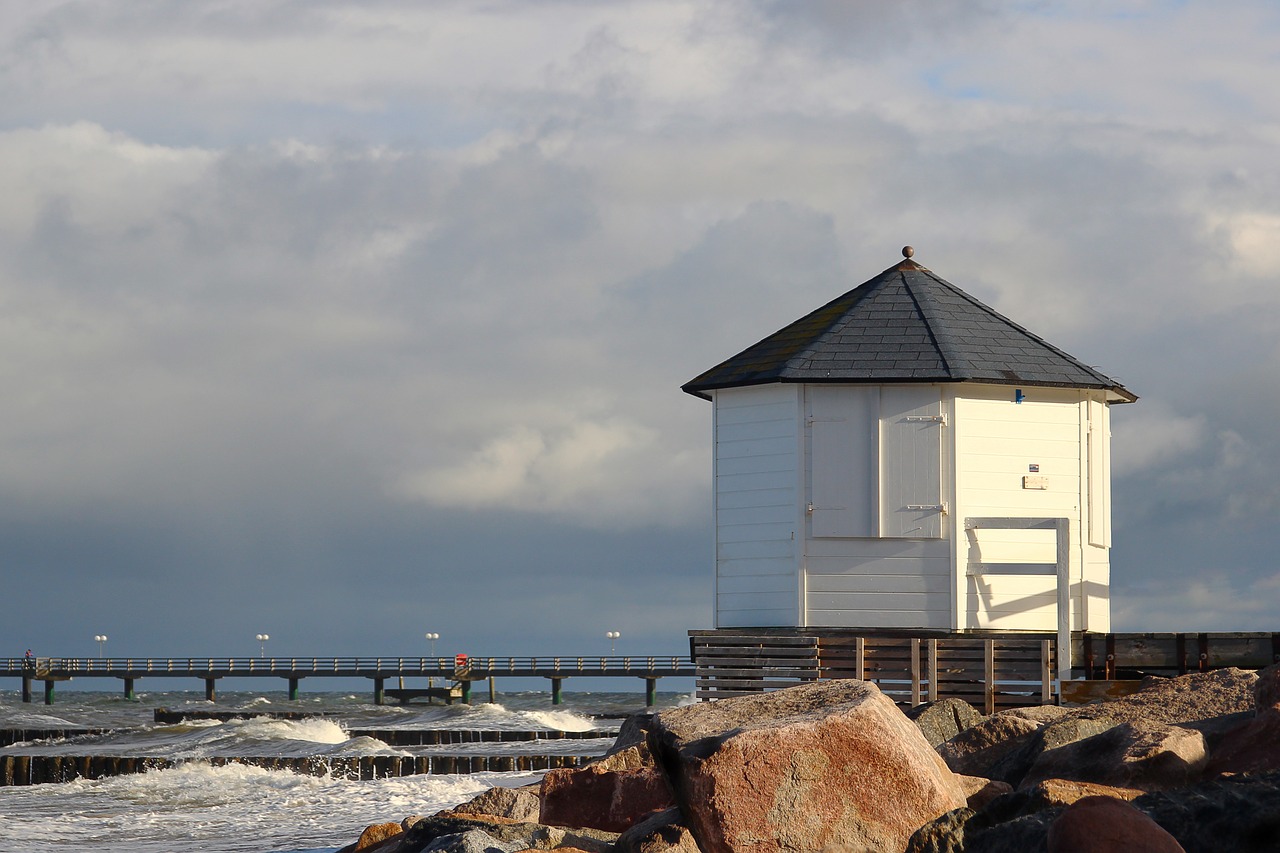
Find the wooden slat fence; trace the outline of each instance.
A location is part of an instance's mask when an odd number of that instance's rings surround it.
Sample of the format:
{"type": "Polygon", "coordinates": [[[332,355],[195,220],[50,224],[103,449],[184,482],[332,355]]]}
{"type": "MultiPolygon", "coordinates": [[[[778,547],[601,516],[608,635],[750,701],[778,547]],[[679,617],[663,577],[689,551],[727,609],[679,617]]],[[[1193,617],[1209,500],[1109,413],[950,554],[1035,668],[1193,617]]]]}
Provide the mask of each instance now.
{"type": "Polygon", "coordinates": [[[1149,675],[1168,677],[1232,666],[1255,670],[1280,662],[1280,632],[1158,633],[1072,633],[1070,656],[1060,670],[1056,655],[1058,636],[1045,633],[979,632],[954,633],[883,629],[759,629],[690,631],[691,652],[696,672],[696,695],[702,699],[714,699],[783,688],[821,679],[856,678],[872,681],[899,704],[909,706],[954,696],[990,713],[1003,708],[1056,703],[1059,672],[1071,674],[1065,683],[1074,688],[1080,680],[1136,680],[1149,675]]]}
{"type": "Polygon", "coordinates": [[[716,632],[691,632],[691,648],[697,674],[696,696],[701,699],[729,698],[823,679],[856,678],[871,681],[899,704],[909,706],[948,697],[958,697],[989,713],[1002,708],[1053,703],[1054,643],[1040,634],[983,638],[967,636],[929,637],[878,634],[741,632],[724,630],[716,632]]]}

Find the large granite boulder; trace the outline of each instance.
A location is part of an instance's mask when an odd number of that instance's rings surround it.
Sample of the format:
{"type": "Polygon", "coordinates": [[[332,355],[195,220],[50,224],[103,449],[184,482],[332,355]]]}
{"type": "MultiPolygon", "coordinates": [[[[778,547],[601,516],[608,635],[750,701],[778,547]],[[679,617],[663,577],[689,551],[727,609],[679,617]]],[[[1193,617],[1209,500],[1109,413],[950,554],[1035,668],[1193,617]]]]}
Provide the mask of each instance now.
{"type": "Polygon", "coordinates": [[[968,824],[978,812],[973,808],[966,806],[948,812],[923,825],[912,834],[905,849],[906,853],[963,853],[968,824]]]}
{"type": "Polygon", "coordinates": [[[1047,829],[1047,853],[1186,853],[1182,846],[1166,831],[1146,815],[1124,800],[1103,796],[1089,796],[1081,799],[1067,807],[1047,829]]]}
{"type": "Polygon", "coordinates": [[[627,717],[620,726],[618,735],[606,754],[608,756],[629,748],[638,746],[646,748],[644,754],[648,755],[647,744],[648,733],[655,715],[650,712],[640,712],[627,717]]]}
{"type": "Polygon", "coordinates": [[[1207,774],[1258,772],[1280,770],[1280,665],[1274,665],[1259,672],[1254,688],[1256,716],[1236,721],[1235,725],[1211,743],[1211,754],[1207,774]]]}
{"type": "Polygon", "coordinates": [[[998,797],[1010,793],[1014,790],[1012,786],[1006,782],[979,777],[956,774],[957,779],[966,797],[966,806],[977,811],[998,797]]]}
{"type": "Polygon", "coordinates": [[[1134,805],[1148,815],[1171,834],[1188,853],[1274,853],[1280,849],[1280,771],[1227,777],[1202,782],[1184,789],[1151,793],[1134,800],[1134,805]]]}
{"type": "Polygon", "coordinates": [[[655,767],[644,767],[632,770],[610,770],[598,765],[589,765],[583,768],[550,770],[543,776],[541,788],[539,822],[549,825],[595,828],[620,833],[653,812],[675,807],[675,802],[665,776],[655,767]]]}
{"type": "Polygon", "coordinates": [[[398,835],[404,831],[401,823],[391,822],[385,822],[371,825],[364,829],[355,844],[349,849],[354,853],[363,853],[381,842],[398,835]]]}
{"type": "Polygon", "coordinates": [[[1054,778],[1042,781],[1020,791],[1023,803],[1021,809],[1028,814],[1045,809],[1070,805],[1087,797],[1103,796],[1124,801],[1131,801],[1147,793],[1139,789],[1112,786],[1089,782],[1059,779],[1054,778]]]}
{"type": "Polygon", "coordinates": [[[1048,827],[1063,809],[1052,809],[994,824],[983,812],[975,814],[971,809],[965,808],[950,812],[918,830],[911,838],[905,849],[906,853],[1038,853],[1045,850],[1048,827]]]}
{"type": "Polygon", "coordinates": [[[993,760],[988,769],[992,777],[1003,780],[1014,786],[1018,785],[1044,752],[1102,733],[1117,724],[1108,718],[1084,719],[1068,715],[1056,718],[1036,730],[1028,737],[1023,737],[1009,742],[1010,749],[993,751],[986,756],[987,760],[993,760]]]}
{"type": "MultiPolygon", "coordinates": [[[[1147,793],[1132,800],[1134,807],[1151,818],[1189,853],[1274,853],[1280,849],[1280,771],[1260,774],[1222,777],[1175,790],[1147,793]]],[[[1049,828],[1066,809],[1062,806],[1046,806],[1026,789],[998,799],[979,812],[966,808],[954,811],[921,828],[911,840],[906,853],[1030,853],[1047,850],[1049,828]]]]}
{"type": "Polygon", "coordinates": [[[1000,715],[1017,716],[1044,724],[1049,724],[1072,713],[1071,708],[1054,705],[1032,705],[1008,708],[996,713],[1000,715]]]}
{"type": "Polygon", "coordinates": [[[781,691],[705,703],[660,713],[651,732],[650,747],[670,778],[680,810],[704,853],[759,853],[830,850],[901,851],[915,829],[947,811],[965,804],[964,795],[956,779],[918,729],[875,685],[855,679],[801,685],[781,691]]]}
{"type": "Polygon", "coordinates": [[[1200,777],[1208,759],[1204,736],[1195,730],[1137,720],[1106,729],[1102,733],[1041,753],[1023,778],[1021,785],[1028,786],[1052,778],[1091,782],[1151,791],[1185,786],[1200,777]]]}
{"type": "Polygon", "coordinates": [[[479,829],[473,829],[458,833],[437,837],[421,848],[421,853],[515,853],[522,849],[520,841],[502,841],[479,829]]]}
{"type": "Polygon", "coordinates": [[[983,715],[967,702],[957,698],[949,698],[920,705],[906,711],[906,716],[918,726],[931,746],[936,747],[976,724],[982,719],[983,715]]]}
{"type": "MultiPolygon", "coordinates": [[[[461,836],[476,830],[494,840],[494,847],[504,851],[515,851],[530,848],[545,850],[573,848],[593,853],[611,853],[618,834],[584,827],[574,828],[554,827],[541,824],[511,821],[496,817],[484,818],[461,816],[437,815],[420,820],[402,834],[382,843],[396,845],[385,850],[378,848],[372,853],[421,853],[432,848],[432,844],[449,836],[461,836]]],[[[467,840],[450,840],[441,844],[450,844],[485,840],[476,835],[467,840]]]]}
{"type": "Polygon", "coordinates": [[[500,817],[518,821],[537,822],[540,810],[539,785],[514,788],[496,787],[486,790],[469,801],[446,811],[441,814],[452,814],[500,817]]]}
{"type": "Polygon", "coordinates": [[[660,812],[656,812],[623,832],[619,837],[615,845],[615,853],[700,853],[697,843],[686,826],[678,809],[674,808],[660,812]]]}
{"type": "Polygon", "coordinates": [[[1275,664],[1258,672],[1254,688],[1255,709],[1260,713],[1266,709],[1273,709],[1280,710],[1280,664],[1275,664]]]}
{"type": "Polygon", "coordinates": [[[1270,707],[1261,710],[1256,718],[1245,721],[1227,733],[1213,746],[1206,773],[1210,776],[1226,773],[1241,773],[1280,770],[1280,710],[1270,707]]]}
{"type": "Polygon", "coordinates": [[[956,773],[1016,783],[1022,772],[1007,778],[1004,767],[1007,760],[1027,747],[1036,733],[1045,725],[1041,722],[1021,715],[1001,712],[984,718],[937,747],[937,751],[952,771],[956,773]]]}
{"type": "Polygon", "coordinates": [[[1254,687],[1259,677],[1255,672],[1234,668],[1226,668],[1203,673],[1195,673],[1173,678],[1147,677],[1138,691],[1119,699],[1083,706],[1072,711],[1072,715],[1083,718],[1109,718],[1119,723],[1144,720],[1173,725],[1184,725],[1240,712],[1251,712],[1255,709],[1254,687]]]}

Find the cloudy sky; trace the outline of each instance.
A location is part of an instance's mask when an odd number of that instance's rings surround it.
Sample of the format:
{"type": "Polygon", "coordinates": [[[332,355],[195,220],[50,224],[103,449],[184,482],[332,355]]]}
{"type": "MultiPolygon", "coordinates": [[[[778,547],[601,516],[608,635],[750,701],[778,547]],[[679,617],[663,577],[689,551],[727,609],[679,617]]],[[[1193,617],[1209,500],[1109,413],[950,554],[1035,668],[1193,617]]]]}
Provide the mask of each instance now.
{"type": "Polygon", "coordinates": [[[183,0],[31,2],[0,5],[0,570],[6,590],[0,649],[87,656],[106,632],[110,655],[253,654],[264,630],[278,654],[425,654],[424,631],[442,633],[441,653],[607,652],[606,630],[620,630],[619,653],[682,652],[686,628],[710,627],[710,405],[679,392],[682,382],[894,263],[908,242],[922,264],[1126,385],[1143,399],[1115,411],[1114,623],[1117,630],[1274,630],[1280,594],[1280,84],[1280,12],[1272,2],[736,2],[183,0]]]}

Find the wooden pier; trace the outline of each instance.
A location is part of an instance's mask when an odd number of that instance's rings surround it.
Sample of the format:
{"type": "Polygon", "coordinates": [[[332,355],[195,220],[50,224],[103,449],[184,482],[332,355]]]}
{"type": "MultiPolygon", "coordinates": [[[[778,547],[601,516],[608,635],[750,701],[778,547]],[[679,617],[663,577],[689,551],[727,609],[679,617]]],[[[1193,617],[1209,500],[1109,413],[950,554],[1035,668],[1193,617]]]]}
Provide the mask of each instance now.
{"type": "MultiPolygon", "coordinates": [[[[473,683],[487,681],[500,677],[540,677],[550,680],[553,704],[561,704],[563,681],[569,677],[638,678],[645,680],[646,705],[656,705],[657,680],[664,677],[691,677],[696,673],[691,660],[677,656],[478,657],[461,655],[435,658],[374,657],[87,658],[34,657],[0,659],[0,676],[21,678],[23,702],[33,701],[32,686],[37,680],[44,683],[44,703],[53,705],[56,683],[77,678],[120,678],[125,698],[133,699],[138,678],[183,678],[204,680],[206,701],[216,701],[216,680],[227,677],[260,677],[286,679],[291,700],[297,700],[302,678],[362,677],[372,680],[374,703],[384,705],[386,697],[402,691],[385,687],[388,678],[439,678],[457,688],[456,694],[463,703],[470,703],[473,683]]],[[[424,691],[452,691],[450,687],[430,688],[404,689],[402,695],[424,691]]]]}
{"type": "Polygon", "coordinates": [[[910,706],[949,697],[961,698],[988,714],[1005,707],[1080,702],[1133,688],[1144,675],[1173,676],[1231,666],[1255,670],[1280,661],[1280,633],[1071,633],[1069,679],[1058,678],[1057,634],[978,631],[961,633],[879,629],[741,629],[690,631],[691,656],[697,669],[696,696],[702,699],[724,698],[772,690],[823,679],[854,678],[869,680],[901,705],[910,706]]]}

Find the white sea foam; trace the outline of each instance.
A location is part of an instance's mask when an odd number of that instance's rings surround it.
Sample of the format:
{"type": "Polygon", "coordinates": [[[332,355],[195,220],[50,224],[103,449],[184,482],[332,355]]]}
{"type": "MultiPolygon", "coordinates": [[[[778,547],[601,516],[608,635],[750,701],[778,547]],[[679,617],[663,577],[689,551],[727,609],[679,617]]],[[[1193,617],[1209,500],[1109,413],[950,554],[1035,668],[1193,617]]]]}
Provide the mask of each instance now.
{"type": "Polygon", "coordinates": [[[375,738],[364,736],[360,736],[342,742],[321,751],[323,755],[358,755],[362,756],[393,755],[410,755],[409,751],[393,748],[384,742],[375,738]]]}
{"type": "Polygon", "coordinates": [[[596,728],[597,724],[592,718],[568,711],[510,710],[500,704],[483,704],[470,707],[467,717],[467,727],[478,729],[490,728],[503,730],[518,729],[545,729],[563,731],[588,731],[596,728]]]}
{"type": "Polygon", "coordinates": [[[226,724],[229,731],[240,737],[261,740],[295,740],[326,744],[339,744],[348,740],[348,736],[336,722],[323,718],[308,718],[299,720],[259,717],[230,721],[226,724]]]}
{"type": "Polygon", "coordinates": [[[75,728],[76,724],[57,716],[15,710],[0,717],[5,728],[55,729],[64,728],[75,728]]]}
{"type": "Polygon", "coordinates": [[[416,814],[428,814],[459,803],[494,784],[521,784],[530,774],[478,774],[474,776],[421,776],[363,782],[312,777],[242,765],[216,767],[193,762],[177,768],[91,782],[0,789],[0,810],[6,817],[3,832],[5,847],[38,853],[86,848],[157,853],[179,849],[216,849],[231,853],[310,849],[332,849],[352,842],[366,825],[416,814]],[[47,818],[54,799],[61,814],[55,822],[47,818]]]}
{"type": "MultiPolygon", "coordinates": [[[[33,853],[66,853],[85,849],[159,853],[211,849],[228,853],[332,851],[353,841],[367,824],[434,812],[464,801],[492,784],[523,785],[541,774],[429,775],[362,782],[307,776],[244,765],[211,767],[198,759],[210,756],[314,756],[508,752],[512,754],[586,749],[580,741],[406,747],[403,753],[379,740],[347,737],[350,730],[392,728],[527,729],[581,730],[615,725],[612,720],[595,721],[591,714],[622,714],[640,708],[637,694],[566,694],[566,706],[552,706],[546,691],[503,694],[503,705],[374,706],[363,693],[305,693],[296,703],[279,696],[227,690],[211,705],[196,691],[152,694],[146,702],[128,702],[118,695],[67,690],[58,693],[56,710],[22,704],[14,692],[0,697],[0,718],[16,729],[18,717],[30,728],[116,728],[113,733],[21,748],[22,753],[129,755],[193,759],[174,769],[98,781],[0,788],[0,851],[21,850],[33,853]],[[176,725],[154,725],[151,709],[242,709],[264,707],[263,698],[290,710],[312,710],[337,716],[307,719],[192,720],[176,725]]],[[[667,693],[667,708],[679,700],[667,693]]]]}

